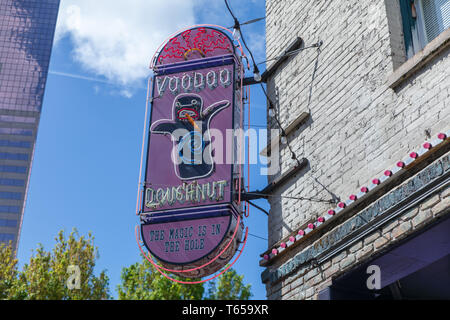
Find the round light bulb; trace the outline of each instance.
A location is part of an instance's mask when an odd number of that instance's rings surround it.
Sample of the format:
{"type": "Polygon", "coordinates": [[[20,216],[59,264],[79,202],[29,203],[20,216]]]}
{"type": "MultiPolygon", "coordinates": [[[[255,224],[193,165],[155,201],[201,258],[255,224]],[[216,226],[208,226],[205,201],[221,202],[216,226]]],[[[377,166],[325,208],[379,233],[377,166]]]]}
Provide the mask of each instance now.
{"type": "Polygon", "coordinates": [[[236,28],[234,28],[232,35],[233,39],[237,41],[240,39],[240,30],[236,28]]]}
{"type": "Polygon", "coordinates": [[[270,117],[273,117],[275,113],[274,112],[274,108],[269,108],[269,112],[268,113],[270,117]]]}
{"type": "Polygon", "coordinates": [[[259,72],[255,72],[254,75],[254,79],[256,82],[260,82],[262,79],[262,78],[259,72]]]}
{"type": "Polygon", "coordinates": [[[281,136],[281,142],[282,144],[286,144],[287,142],[287,138],[285,136],[281,136]]]}

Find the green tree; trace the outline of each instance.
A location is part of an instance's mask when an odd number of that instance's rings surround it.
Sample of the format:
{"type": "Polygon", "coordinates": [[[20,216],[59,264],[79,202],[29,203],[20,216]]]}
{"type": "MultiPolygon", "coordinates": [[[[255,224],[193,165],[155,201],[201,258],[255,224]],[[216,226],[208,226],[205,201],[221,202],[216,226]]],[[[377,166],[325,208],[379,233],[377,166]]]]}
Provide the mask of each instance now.
{"type": "MultiPolygon", "coordinates": [[[[203,284],[181,284],[170,280],[162,275],[141,255],[142,261],[122,269],[121,278],[122,282],[117,286],[118,300],[200,300],[204,292],[203,284]]],[[[182,279],[185,281],[194,281],[197,279],[182,279]]],[[[174,278],[181,279],[175,276],[174,278]]]]}
{"type": "Polygon", "coordinates": [[[0,299],[6,299],[12,294],[11,290],[16,284],[18,272],[17,264],[18,260],[14,257],[14,253],[12,248],[12,244],[10,241],[9,244],[5,243],[0,243],[0,299]]]}
{"type": "MultiPolygon", "coordinates": [[[[12,262],[6,263],[0,262],[0,274],[10,275],[2,279],[2,283],[6,283],[9,288],[6,297],[1,297],[8,299],[45,299],[58,300],[109,299],[109,280],[104,270],[97,278],[94,273],[95,262],[98,257],[98,249],[93,245],[94,237],[89,233],[87,238],[80,236],[75,229],[66,240],[63,230],[55,237],[56,243],[52,251],[47,253],[41,244],[31,256],[29,263],[25,264],[21,272],[17,272],[12,262]],[[79,288],[75,286],[77,282],[72,283],[67,282],[73,273],[73,281],[79,274],[79,288]],[[76,270],[71,271],[68,266],[75,266],[76,270]]],[[[10,249],[2,250],[1,256],[6,255],[10,249]]]]}
{"type": "MultiPolygon", "coordinates": [[[[98,277],[94,275],[95,262],[98,257],[98,251],[93,243],[94,237],[89,233],[88,237],[79,236],[75,229],[67,239],[61,230],[55,239],[56,243],[52,251],[47,253],[41,244],[32,255],[29,261],[20,272],[17,266],[18,262],[14,255],[11,245],[0,244],[0,299],[47,299],[58,300],[81,299],[110,299],[109,286],[109,280],[104,270],[98,277]],[[79,288],[70,288],[74,283],[69,282],[70,273],[69,266],[78,266],[80,278],[79,288]]],[[[198,300],[202,299],[228,300],[233,299],[246,300],[251,297],[250,284],[243,285],[243,276],[239,276],[235,270],[231,269],[218,277],[216,281],[208,282],[209,288],[206,296],[204,284],[181,284],[170,280],[162,276],[142,255],[142,261],[122,269],[121,284],[117,286],[118,298],[124,300],[198,300]]],[[[198,279],[186,279],[175,276],[175,278],[190,281],[194,281],[198,279]]]]}
{"type": "Polygon", "coordinates": [[[209,283],[208,295],[206,299],[211,300],[248,300],[252,296],[251,291],[251,284],[244,285],[243,278],[245,277],[242,275],[238,275],[234,269],[230,268],[229,270],[218,277],[217,284],[215,279],[209,283]]]}
{"type": "MultiPolygon", "coordinates": [[[[142,256],[142,261],[122,269],[121,280],[123,281],[117,287],[118,299],[123,300],[199,300],[204,299],[213,300],[233,300],[237,299],[244,300],[248,300],[251,296],[250,285],[243,285],[243,276],[239,276],[235,270],[231,269],[225,273],[218,277],[218,281],[217,286],[214,281],[209,282],[208,294],[204,297],[205,289],[203,283],[197,284],[181,284],[170,280],[162,275],[142,256]]],[[[199,279],[188,279],[172,276],[176,279],[181,279],[185,281],[194,281],[199,279]]]]}

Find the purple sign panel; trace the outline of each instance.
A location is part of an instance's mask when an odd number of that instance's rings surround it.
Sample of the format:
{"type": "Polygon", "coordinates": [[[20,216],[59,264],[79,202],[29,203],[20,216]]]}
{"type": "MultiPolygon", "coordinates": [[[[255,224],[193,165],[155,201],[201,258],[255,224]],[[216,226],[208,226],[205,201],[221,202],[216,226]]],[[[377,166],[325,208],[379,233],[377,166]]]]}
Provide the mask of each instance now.
{"type": "Polygon", "coordinates": [[[153,254],[161,260],[168,261],[172,263],[180,264],[198,260],[204,256],[204,252],[212,252],[224,238],[224,231],[228,229],[231,220],[228,215],[223,217],[207,218],[188,221],[181,221],[169,223],[158,223],[143,225],[143,234],[145,243],[151,244],[153,254]]]}
{"type": "Polygon", "coordinates": [[[226,155],[226,148],[225,144],[218,145],[223,150],[214,150],[213,140],[215,133],[226,137],[226,129],[233,129],[233,106],[234,94],[233,90],[234,66],[230,65],[188,72],[183,72],[155,77],[154,94],[152,109],[146,181],[148,181],[144,196],[144,212],[174,208],[191,207],[198,204],[211,204],[231,201],[231,179],[232,165],[224,160],[214,161],[212,153],[226,155]],[[183,86],[190,88],[185,90],[183,86]]]}
{"type": "Polygon", "coordinates": [[[231,129],[236,129],[236,118],[239,110],[236,96],[237,68],[233,44],[227,35],[215,29],[202,27],[187,30],[170,39],[157,56],[154,70],[152,103],[145,178],[141,211],[141,226],[142,238],[148,250],[163,264],[178,270],[204,265],[212,258],[211,254],[221,254],[224,243],[231,243],[226,253],[227,258],[220,256],[219,263],[210,264],[198,272],[179,274],[186,276],[201,276],[215,272],[232,257],[242,233],[243,224],[236,225],[241,211],[236,201],[235,180],[237,167],[233,163],[233,139],[225,141],[231,129]],[[230,234],[237,234],[231,239],[230,234]]]}

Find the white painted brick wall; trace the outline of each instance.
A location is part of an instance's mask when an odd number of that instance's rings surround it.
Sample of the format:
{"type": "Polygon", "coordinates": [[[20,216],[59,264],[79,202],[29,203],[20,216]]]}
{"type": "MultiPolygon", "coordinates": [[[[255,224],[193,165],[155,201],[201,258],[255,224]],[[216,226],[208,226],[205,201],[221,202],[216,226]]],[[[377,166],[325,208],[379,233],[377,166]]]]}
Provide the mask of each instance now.
{"type": "MultiPolygon", "coordinates": [[[[383,172],[427,140],[424,129],[429,129],[433,137],[440,131],[448,130],[450,125],[450,62],[447,49],[394,91],[386,85],[386,78],[404,61],[402,32],[395,1],[348,0],[344,1],[331,0],[266,0],[266,13],[267,59],[279,56],[297,36],[301,37],[307,46],[322,40],[323,44],[319,56],[316,49],[308,49],[291,58],[268,80],[268,93],[275,101],[275,87],[279,90],[279,117],[285,129],[301,112],[309,111],[313,122],[290,135],[289,140],[298,156],[308,158],[311,168],[295,182],[280,189],[283,195],[331,199],[331,195],[322,188],[314,178],[343,200],[383,172]],[[317,59],[317,67],[314,80],[312,78],[317,59]]],[[[288,199],[272,198],[269,220],[269,245],[273,244],[312,218],[324,213],[330,206],[326,204],[288,199]]],[[[282,147],[280,152],[282,173],[291,166],[290,154],[286,147],[282,147]]]]}

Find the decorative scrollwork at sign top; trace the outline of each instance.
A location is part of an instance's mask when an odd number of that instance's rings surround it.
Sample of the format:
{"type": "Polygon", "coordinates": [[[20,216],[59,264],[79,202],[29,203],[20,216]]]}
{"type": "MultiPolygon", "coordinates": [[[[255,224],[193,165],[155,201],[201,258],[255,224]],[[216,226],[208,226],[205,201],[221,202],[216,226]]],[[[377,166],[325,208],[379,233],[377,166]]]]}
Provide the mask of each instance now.
{"type": "Polygon", "coordinates": [[[197,27],[183,32],[170,39],[160,52],[157,58],[157,65],[173,63],[209,57],[219,56],[229,54],[234,52],[234,46],[230,38],[224,33],[211,27],[197,27]]]}

